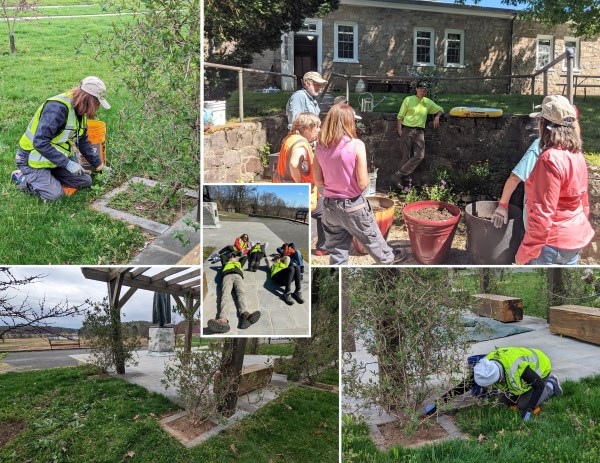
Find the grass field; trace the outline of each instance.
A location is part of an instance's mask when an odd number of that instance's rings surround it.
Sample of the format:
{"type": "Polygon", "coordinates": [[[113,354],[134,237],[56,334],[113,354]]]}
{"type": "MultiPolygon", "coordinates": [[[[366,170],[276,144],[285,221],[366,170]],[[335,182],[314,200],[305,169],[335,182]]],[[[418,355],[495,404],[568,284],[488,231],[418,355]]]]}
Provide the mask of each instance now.
{"type": "Polygon", "coordinates": [[[455,420],[460,429],[469,435],[469,440],[454,440],[410,450],[400,447],[383,452],[378,450],[371,439],[366,425],[344,417],[342,432],[343,461],[351,463],[479,463],[486,461],[497,463],[511,463],[521,461],[536,463],[561,462],[594,463],[600,461],[600,429],[597,418],[600,413],[600,375],[577,382],[563,382],[564,395],[552,398],[542,406],[542,412],[527,423],[523,422],[519,414],[505,407],[495,406],[470,407],[459,412],[455,420]]]}
{"type": "MultiPolygon", "coordinates": [[[[115,264],[129,262],[144,246],[146,238],[139,228],[92,210],[88,206],[90,202],[131,176],[140,176],[159,180],[166,171],[158,161],[161,150],[160,146],[133,146],[127,135],[136,131],[153,132],[155,122],[137,122],[124,117],[124,110],[134,111],[144,104],[121,83],[120,76],[112,68],[107,56],[96,56],[98,37],[110,36],[113,23],[124,24],[133,20],[131,16],[99,17],[90,18],[83,16],[72,19],[42,19],[17,23],[15,29],[17,55],[8,55],[8,38],[0,35],[0,119],[2,123],[0,134],[0,190],[3,206],[3,219],[0,223],[0,261],[6,264],[115,264]],[[107,159],[115,174],[106,184],[97,177],[91,189],[82,190],[72,196],[53,203],[42,202],[39,198],[20,193],[10,181],[10,172],[15,169],[14,156],[19,140],[35,110],[47,98],[76,86],[82,78],[88,75],[97,75],[105,81],[111,110],[100,109],[97,117],[107,123],[107,159]]],[[[82,3],[69,0],[47,1],[41,5],[67,5],[63,11],[88,12],[72,5],[82,3]]],[[[56,15],[59,9],[52,8],[41,10],[56,15]]],[[[100,1],[84,2],[94,4],[96,9],[100,8],[100,1]]]]}
{"type": "Polygon", "coordinates": [[[24,420],[25,430],[0,449],[0,461],[28,461],[32,463],[60,462],[83,462],[92,463],[130,461],[159,463],[204,461],[217,463],[232,462],[253,463],[318,461],[324,463],[338,463],[338,396],[332,393],[293,387],[258,412],[244,419],[233,427],[194,449],[187,449],[177,442],[158,426],[159,416],[178,408],[164,397],[116,378],[88,378],[94,371],[86,366],[0,375],[0,428],[24,420]],[[129,452],[133,453],[131,458],[124,456],[129,452]]]}
{"type": "MultiPolygon", "coordinates": [[[[502,109],[505,114],[531,114],[533,104],[541,104],[541,96],[536,96],[534,100],[530,95],[508,95],[496,94],[482,95],[446,94],[442,93],[434,100],[447,111],[456,106],[496,107],[502,109]]],[[[585,101],[581,98],[576,98],[575,103],[580,111],[580,118],[584,143],[584,152],[589,155],[600,154],[600,115],[596,109],[600,103],[600,96],[588,96],[585,101]]],[[[249,91],[244,93],[244,114],[246,118],[279,114],[285,114],[285,106],[292,92],[282,92],[271,94],[254,93],[249,91]]],[[[379,102],[383,97],[387,98],[375,108],[374,112],[391,113],[397,113],[406,94],[386,93],[373,93],[374,101],[379,102]]],[[[236,91],[227,102],[227,113],[234,121],[239,115],[239,97],[236,91]]],[[[350,102],[355,108],[359,108],[359,94],[350,93],[350,102]]],[[[331,93],[334,97],[340,95],[337,93],[331,93]]]]}

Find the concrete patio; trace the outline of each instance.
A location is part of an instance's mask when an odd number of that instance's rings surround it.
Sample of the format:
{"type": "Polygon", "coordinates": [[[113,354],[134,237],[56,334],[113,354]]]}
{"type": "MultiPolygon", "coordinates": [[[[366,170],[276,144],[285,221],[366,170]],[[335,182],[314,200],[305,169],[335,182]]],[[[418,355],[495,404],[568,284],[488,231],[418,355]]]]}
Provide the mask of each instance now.
{"type": "MultiPolygon", "coordinates": [[[[261,316],[258,322],[244,330],[239,329],[237,313],[233,311],[221,314],[230,321],[231,330],[223,335],[227,337],[239,335],[256,337],[267,336],[308,336],[310,332],[310,273],[308,262],[305,262],[305,273],[302,285],[303,304],[298,304],[295,300],[293,305],[288,306],[282,299],[283,288],[271,282],[264,258],[257,272],[248,272],[244,266],[244,281],[248,311],[261,310],[261,316]]],[[[263,223],[257,222],[226,221],[221,220],[222,227],[218,229],[203,229],[203,247],[211,246],[217,251],[226,245],[231,244],[243,233],[247,233],[252,241],[268,242],[267,255],[271,256],[282,243],[291,241],[289,235],[279,236],[263,223]]],[[[203,335],[214,335],[207,327],[208,320],[215,317],[220,300],[217,296],[221,286],[220,264],[211,264],[205,260],[203,267],[206,277],[208,291],[203,301],[202,314],[203,335]]],[[[305,242],[294,241],[297,247],[308,247],[309,233],[307,224],[285,221],[289,226],[291,235],[297,235],[300,227],[304,230],[305,242]]]]}

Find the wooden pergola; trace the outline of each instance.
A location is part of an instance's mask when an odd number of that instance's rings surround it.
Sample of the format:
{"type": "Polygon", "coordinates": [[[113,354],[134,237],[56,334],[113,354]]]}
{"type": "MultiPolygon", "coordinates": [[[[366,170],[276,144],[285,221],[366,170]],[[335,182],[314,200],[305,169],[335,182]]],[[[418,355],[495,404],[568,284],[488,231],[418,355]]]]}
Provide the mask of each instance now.
{"type": "MultiPolygon", "coordinates": [[[[193,314],[199,309],[201,298],[201,288],[202,284],[200,267],[82,267],[82,272],[85,278],[107,283],[111,316],[113,339],[116,346],[121,346],[121,320],[120,315],[121,309],[138,289],[164,293],[171,295],[184,312],[188,323],[188,329],[186,335],[186,344],[191,345],[191,331],[193,319],[193,314]],[[123,287],[129,287],[125,293],[121,295],[123,287]]],[[[115,354],[117,373],[121,374],[125,373],[125,363],[122,355],[115,354]]]]}

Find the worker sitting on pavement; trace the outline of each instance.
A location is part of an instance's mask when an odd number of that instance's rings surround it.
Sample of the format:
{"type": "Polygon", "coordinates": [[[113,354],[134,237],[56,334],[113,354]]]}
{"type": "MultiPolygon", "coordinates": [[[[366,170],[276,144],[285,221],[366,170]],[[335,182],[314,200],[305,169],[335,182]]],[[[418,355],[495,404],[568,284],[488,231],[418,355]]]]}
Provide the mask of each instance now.
{"type": "Polygon", "coordinates": [[[278,253],[284,257],[290,257],[290,265],[296,266],[300,268],[301,278],[304,272],[304,265],[303,258],[301,252],[297,250],[294,243],[283,243],[282,246],[276,249],[277,253],[278,253]]]}
{"type": "Polygon", "coordinates": [[[273,262],[271,263],[266,259],[272,281],[273,281],[280,286],[284,286],[284,291],[282,298],[286,304],[291,305],[293,304],[292,296],[298,303],[303,304],[304,300],[302,297],[300,267],[296,266],[290,265],[290,257],[277,254],[273,258],[273,262]],[[295,284],[295,292],[291,294],[291,288],[292,280],[295,284]]]}
{"type": "Polygon", "coordinates": [[[110,169],[104,165],[87,136],[88,118],[94,118],[101,104],[106,109],[111,108],[106,99],[106,85],[98,77],[90,76],[84,79],[79,86],[48,99],[37,109],[26,130],[20,139],[16,157],[17,170],[12,172],[11,177],[21,191],[37,195],[46,200],[56,200],[74,193],[77,189],[91,186],[92,178],[79,163],[77,151],[88,161],[96,173],[102,172],[110,173],[110,169]]]}
{"type": "Polygon", "coordinates": [[[248,234],[243,234],[236,238],[233,245],[228,245],[224,247],[217,253],[213,253],[208,259],[211,263],[215,263],[222,259],[222,255],[227,258],[233,253],[239,253],[245,255],[247,255],[250,249],[249,244],[249,239],[248,234]]]}
{"type": "Polygon", "coordinates": [[[208,320],[207,324],[209,329],[215,333],[225,333],[229,331],[230,327],[228,319],[220,314],[227,313],[235,306],[232,295],[233,290],[236,294],[236,298],[238,303],[237,312],[239,319],[239,329],[245,329],[259,320],[261,314],[260,311],[248,312],[247,307],[245,293],[245,288],[243,278],[243,267],[248,257],[237,252],[227,255],[221,254],[222,274],[221,301],[221,310],[217,312],[216,318],[208,320]]]}
{"type": "MultiPolygon", "coordinates": [[[[538,412],[541,404],[554,395],[561,395],[563,391],[557,377],[551,373],[551,362],[547,355],[537,349],[521,347],[502,347],[494,350],[478,361],[469,377],[456,387],[442,396],[440,400],[444,402],[468,391],[476,384],[481,387],[487,388],[492,386],[497,392],[491,393],[498,396],[498,402],[518,409],[523,419],[528,422],[534,413],[538,412]]],[[[426,408],[426,413],[429,413],[437,407],[430,403],[426,408]]]]}

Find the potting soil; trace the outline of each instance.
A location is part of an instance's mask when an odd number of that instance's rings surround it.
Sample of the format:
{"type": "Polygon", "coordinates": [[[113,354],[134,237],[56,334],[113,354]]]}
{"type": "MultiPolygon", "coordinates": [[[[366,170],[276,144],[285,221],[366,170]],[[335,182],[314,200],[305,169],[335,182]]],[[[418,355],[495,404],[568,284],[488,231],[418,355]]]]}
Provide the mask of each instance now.
{"type": "Polygon", "coordinates": [[[414,218],[423,220],[440,221],[452,219],[454,216],[450,211],[445,208],[430,207],[426,207],[421,209],[413,211],[407,214],[414,218]]]}

